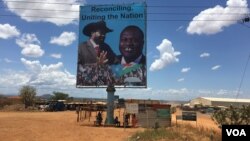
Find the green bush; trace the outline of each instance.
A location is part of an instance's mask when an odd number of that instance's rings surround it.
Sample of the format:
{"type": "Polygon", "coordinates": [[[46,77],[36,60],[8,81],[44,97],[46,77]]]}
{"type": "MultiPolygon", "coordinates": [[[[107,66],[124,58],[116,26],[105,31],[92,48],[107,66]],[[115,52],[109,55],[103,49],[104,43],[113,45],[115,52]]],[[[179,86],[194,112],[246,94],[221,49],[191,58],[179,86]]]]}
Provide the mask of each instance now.
{"type": "Polygon", "coordinates": [[[161,128],[157,130],[151,129],[146,129],[145,131],[141,132],[139,132],[135,134],[129,138],[129,141],[162,141],[164,140],[169,141],[167,140],[176,141],[186,140],[191,141],[211,141],[211,137],[213,140],[214,141],[220,141],[221,139],[221,134],[216,132],[213,130],[202,127],[196,127],[189,125],[181,125],[177,127],[161,128]]]}
{"type": "Polygon", "coordinates": [[[220,129],[222,126],[223,125],[249,125],[250,123],[250,105],[245,106],[244,104],[241,108],[238,108],[231,106],[227,109],[223,110],[219,110],[215,112],[214,113],[212,116],[212,120],[215,121],[216,124],[219,125],[220,129]]]}

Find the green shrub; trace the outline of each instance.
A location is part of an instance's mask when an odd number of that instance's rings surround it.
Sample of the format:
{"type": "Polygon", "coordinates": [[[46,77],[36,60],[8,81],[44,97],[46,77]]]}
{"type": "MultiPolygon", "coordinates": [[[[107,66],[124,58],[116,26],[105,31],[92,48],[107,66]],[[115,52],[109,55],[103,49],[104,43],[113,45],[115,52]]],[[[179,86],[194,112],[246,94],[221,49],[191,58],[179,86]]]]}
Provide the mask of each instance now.
{"type": "Polygon", "coordinates": [[[221,139],[221,135],[213,130],[202,127],[196,127],[189,125],[181,125],[177,127],[161,128],[157,130],[151,129],[146,129],[145,131],[136,133],[130,139],[129,137],[129,141],[166,141],[178,141],[182,140],[195,141],[211,141],[209,140],[213,139],[213,141],[220,141],[221,139]]]}
{"type": "Polygon", "coordinates": [[[249,125],[250,123],[250,105],[245,106],[244,104],[241,108],[238,108],[231,106],[227,109],[223,110],[219,110],[215,112],[214,113],[212,116],[212,120],[216,122],[215,123],[219,125],[219,127],[223,127],[220,125],[249,125]]]}

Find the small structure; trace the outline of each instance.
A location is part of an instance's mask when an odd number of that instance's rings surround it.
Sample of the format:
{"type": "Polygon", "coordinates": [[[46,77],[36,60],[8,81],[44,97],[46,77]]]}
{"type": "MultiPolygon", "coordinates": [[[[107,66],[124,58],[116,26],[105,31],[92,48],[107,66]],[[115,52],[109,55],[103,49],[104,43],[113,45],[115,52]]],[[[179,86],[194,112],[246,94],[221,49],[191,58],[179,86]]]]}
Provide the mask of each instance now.
{"type": "Polygon", "coordinates": [[[159,127],[170,127],[171,125],[171,116],[170,109],[171,105],[165,104],[139,104],[139,111],[137,115],[136,114],[137,120],[137,122],[138,126],[146,128],[156,128],[156,126],[159,127]]]}

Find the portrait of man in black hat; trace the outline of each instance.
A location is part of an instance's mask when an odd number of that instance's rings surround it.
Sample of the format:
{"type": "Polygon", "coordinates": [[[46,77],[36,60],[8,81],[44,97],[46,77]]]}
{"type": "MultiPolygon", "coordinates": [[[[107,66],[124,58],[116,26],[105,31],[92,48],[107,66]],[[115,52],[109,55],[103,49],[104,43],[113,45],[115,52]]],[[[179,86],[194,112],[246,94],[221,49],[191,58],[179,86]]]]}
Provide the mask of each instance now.
{"type": "Polygon", "coordinates": [[[105,44],[105,38],[106,34],[112,32],[113,30],[107,27],[105,21],[97,21],[99,22],[94,22],[90,23],[83,27],[82,33],[89,38],[88,39],[88,40],[83,42],[79,44],[78,49],[78,76],[77,74],[78,79],[77,84],[80,85],[104,85],[108,83],[109,73],[107,73],[108,65],[109,65],[113,64],[116,59],[116,55],[111,48],[106,42],[105,44]]]}
{"type": "Polygon", "coordinates": [[[105,42],[105,38],[106,34],[113,31],[113,30],[107,27],[105,21],[100,21],[96,22],[90,23],[85,26],[82,31],[84,35],[88,36],[89,38],[88,40],[80,44],[78,48],[78,65],[82,66],[90,64],[94,64],[98,63],[105,64],[112,64],[114,61],[116,55],[115,54],[112,50],[110,46],[106,43],[105,42]]]}

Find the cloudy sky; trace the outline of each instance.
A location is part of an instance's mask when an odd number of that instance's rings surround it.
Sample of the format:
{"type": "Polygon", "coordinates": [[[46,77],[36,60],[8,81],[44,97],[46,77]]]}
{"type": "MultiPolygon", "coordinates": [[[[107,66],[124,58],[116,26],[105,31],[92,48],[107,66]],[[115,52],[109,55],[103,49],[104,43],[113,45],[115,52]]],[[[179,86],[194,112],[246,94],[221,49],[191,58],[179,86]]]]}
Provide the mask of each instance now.
{"type": "MultiPolygon", "coordinates": [[[[250,0],[208,0],[210,1],[190,0],[186,1],[180,0],[146,0],[147,5],[147,60],[148,88],[144,89],[133,89],[117,88],[116,95],[125,98],[155,99],[168,100],[189,100],[199,96],[236,98],[234,97],[246,98],[250,98],[250,63],[247,65],[250,52],[250,23],[241,21],[249,15],[249,6],[250,0]]],[[[125,2],[121,0],[107,0],[103,1],[97,0],[51,0],[17,0],[13,1],[9,0],[1,0],[0,6],[0,94],[18,94],[19,89],[24,85],[31,85],[36,87],[38,95],[46,94],[50,94],[54,91],[59,91],[64,92],[76,97],[85,97],[106,98],[106,91],[102,88],[94,89],[86,88],[79,89],[75,88],[77,51],[79,28],[78,23],[79,9],[79,5],[121,4],[125,2]]],[[[145,0],[127,0],[126,3],[139,2],[144,2],[145,0]]]]}

